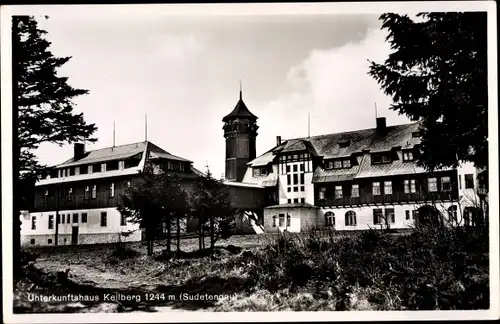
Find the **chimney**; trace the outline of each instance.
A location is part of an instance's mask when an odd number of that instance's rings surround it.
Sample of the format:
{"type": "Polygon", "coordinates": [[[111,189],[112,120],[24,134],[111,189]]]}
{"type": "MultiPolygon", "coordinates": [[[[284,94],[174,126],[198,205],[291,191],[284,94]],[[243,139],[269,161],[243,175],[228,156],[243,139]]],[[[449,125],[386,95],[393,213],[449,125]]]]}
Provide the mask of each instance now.
{"type": "Polygon", "coordinates": [[[80,160],[80,159],[84,157],[85,151],[85,147],[83,143],[75,143],[74,146],[74,161],[80,160]]]}
{"type": "Polygon", "coordinates": [[[277,146],[281,145],[281,136],[276,136],[276,144],[277,146]]]}
{"type": "Polygon", "coordinates": [[[376,118],[376,129],[379,130],[385,130],[386,126],[386,118],[384,117],[380,117],[376,118]]]}

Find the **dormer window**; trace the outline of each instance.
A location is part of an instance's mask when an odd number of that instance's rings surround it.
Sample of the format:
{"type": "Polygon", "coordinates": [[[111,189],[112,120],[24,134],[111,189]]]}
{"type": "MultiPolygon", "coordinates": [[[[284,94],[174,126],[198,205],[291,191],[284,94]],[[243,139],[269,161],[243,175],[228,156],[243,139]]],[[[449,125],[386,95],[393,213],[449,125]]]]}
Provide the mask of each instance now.
{"type": "Polygon", "coordinates": [[[413,152],[408,150],[409,151],[403,151],[403,160],[404,162],[409,161],[413,161],[414,159],[414,157],[413,152]]]}
{"type": "Polygon", "coordinates": [[[410,133],[412,134],[412,138],[418,138],[422,136],[421,131],[417,131],[410,133]]]}
{"type": "Polygon", "coordinates": [[[384,154],[380,154],[372,154],[371,158],[372,164],[372,165],[376,164],[380,164],[391,163],[392,161],[392,159],[390,155],[386,153],[384,154]]]}
{"type": "Polygon", "coordinates": [[[343,159],[342,164],[343,168],[350,168],[351,166],[351,161],[348,159],[344,160],[343,159]]]}
{"type": "Polygon", "coordinates": [[[259,168],[254,168],[253,171],[253,176],[256,177],[260,176],[261,174],[261,169],[259,168]]]}
{"type": "Polygon", "coordinates": [[[253,168],[253,175],[254,177],[263,176],[267,176],[269,173],[269,171],[267,167],[255,167],[257,168],[253,168]]]}
{"type": "Polygon", "coordinates": [[[334,167],[335,169],[339,169],[342,168],[342,162],[341,160],[338,160],[334,161],[334,167]]]}
{"type": "Polygon", "coordinates": [[[351,168],[352,164],[350,159],[339,159],[335,160],[325,161],[325,168],[328,169],[336,169],[351,168]]]}
{"type": "Polygon", "coordinates": [[[345,148],[350,146],[350,141],[343,141],[345,142],[340,142],[339,144],[339,148],[345,148]]]}

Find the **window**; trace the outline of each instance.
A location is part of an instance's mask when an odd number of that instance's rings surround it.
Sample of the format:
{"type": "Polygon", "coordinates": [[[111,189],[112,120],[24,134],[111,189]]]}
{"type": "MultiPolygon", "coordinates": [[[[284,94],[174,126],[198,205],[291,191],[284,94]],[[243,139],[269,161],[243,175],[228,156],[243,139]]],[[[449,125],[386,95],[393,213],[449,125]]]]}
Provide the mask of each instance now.
{"type": "Polygon", "coordinates": [[[289,165],[287,165],[286,168],[286,172],[289,173],[291,172],[291,169],[289,165]]]}
{"type": "Polygon", "coordinates": [[[385,218],[388,223],[394,224],[395,222],[395,212],[394,208],[386,208],[385,211],[385,218]]]}
{"type": "Polygon", "coordinates": [[[343,168],[350,168],[351,166],[351,162],[348,158],[347,160],[343,160],[342,162],[343,166],[343,168]]]}
{"type": "Polygon", "coordinates": [[[107,225],[107,212],[101,212],[100,226],[102,227],[106,227],[107,225]]]}
{"type": "Polygon", "coordinates": [[[384,184],[384,194],[387,195],[392,195],[392,182],[390,181],[385,181],[384,184]]]}
{"type": "Polygon", "coordinates": [[[297,165],[295,165],[297,164],[293,165],[293,172],[297,172],[297,165]]]}
{"type": "Polygon", "coordinates": [[[459,187],[460,191],[462,188],[462,176],[460,175],[458,177],[459,187]]]}
{"type": "Polygon", "coordinates": [[[408,180],[404,180],[404,193],[406,194],[410,193],[410,181],[408,180]]]}
{"type": "Polygon", "coordinates": [[[31,228],[32,230],[36,230],[36,216],[32,216],[31,223],[31,228]]]}
{"type": "Polygon", "coordinates": [[[457,206],[450,206],[448,209],[449,222],[453,224],[457,224],[457,206]]]}
{"type": "Polygon", "coordinates": [[[293,184],[296,185],[298,184],[298,174],[293,174],[293,184]]]}
{"type": "Polygon", "coordinates": [[[392,162],[392,160],[390,156],[386,154],[382,154],[378,153],[380,154],[373,154],[372,157],[372,164],[375,164],[388,163],[392,162]]]}
{"type": "Polygon", "coordinates": [[[328,161],[326,164],[326,168],[328,169],[332,169],[333,167],[333,161],[328,161]]]}
{"type": "Polygon", "coordinates": [[[305,181],[304,177],[304,173],[301,173],[300,176],[300,184],[304,184],[305,183],[304,179],[305,181]]]}
{"type": "Polygon", "coordinates": [[[303,162],[301,165],[300,163],[300,168],[298,169],[302,172],[306,171],[305,170],[305,166],[303,162]]]}
{"type": "Polygon", "coordinates": [[[101,168],[101,172],[106,172],[107,171],[106,167],[106,163],[101,163],[100,168],[101,168]]]}
{"type": "Polygon", "coordinates": [[[375,195],[379,195],[381,194],[380,187],[380,182],[373,182],[372,185],[372,194],[375,195]]]}
{"type": "Polygon", "coordinates": [[[286,226],[289,227],[291,226],[291,216],[289,215],[287,215],[287,222],[286,226]]]}
{"type": "Polygon", "coordinates": [[[287,199],[287,203],[291,204],[290,203],[293,201],[291,199],[287,199]]]}
{"type": "Polygon", "coordinates": [[[119,161],[115,160],[116,161],[111,161],[107,162],[106,166],[106,170],[109,171],[118,170],[119,168],[119,161]]]}
{"type": "Polygon", "coordinates": [[[354,198],[358,198],[359,196],[359,185],[357,184],[352,184],[351,193],[351,197],[354,198]]]}
{"type": "Polygon", "coordinates": [[[73,213],[73,223],[78,223],[78,213],[73,213]]]}
{"type": "Polygon", "coordinates": [[[89,199],[90,197],[90,188],[89,186],[85,186],[84,195],[84,199],[89,199]]]}
{"type": "Polygon", "coordinates": [[[85,174],[89,173],[89,167],[87,165],[83,165],[79,167],[80,169],[79,173],[81,174],[85,174]]]}
{"type": "Polygon", "coordinates": [[[298,188],[296,185],[294,188],[293,186],[293,191],[296,192],[298,192],[298,188]]]}
{"type": "Polygon", "coordinates": [[[35,239],[30,239],[30,244],[33,244],[31,245],[35,244],[35,239]]]}
{"type": "Polygon", "coordinates": [[[406,220],[409,220],[410,218],[410,211],[408,210],[405,211],[405,216],[406,220]]]}
{"type": "Polygon", "coordinates": [[[322,187],[321,189],[320,187],[319,194],[319,198],[320,200],[325,199],[325,196],[326,188],[322,187]]]}
{"type": "Polygon", "coordinates": [[[279,227],[283,227],[285,224],[285,215],[283,214],[279,214],[279,227]]]}
{"type": "Polygon", "coordinates": [[[410,188],[410,192],[412,193],[416,193],[416,180],[410,180],[411,187],[410,188]]]}
{"type": "Polygon", "coordinates": [[[95,185],[93,185],[92,188],[92,199],[95,199],[96,197],[97,190],[97,186],[95,185]]]}
{"type": "Polygon", "coordinates": [[[303,186],[301,186],[300,189],[300,191],[304,192],[305,191],[305,187],[303,186]]]}
{"type": "Polygon", "coordinates": [[[267,176],[268,172],[267,167],[266,169],[265,167],[261,169],[261,175],[265,176],[266,174],[267,176]]]}
{"type": "Polygon", "coordinates": [[[305,198],[300,198],[300,202],[303,203],[305,203],[305,198]]]}
{"type": "Polygon", "coordinates": [[[298,201],[298,198],[294,198],[293,201],[294,203],[298,203],[299,199],[298,201]]]}
{"type": "Polygon", "coordinates": [[[253,176],[256,177],[261,175],[261,169],[259,168],[253,168],[253,176]]]}
{"type": "Polygon", "coordinates": [[[276,215],[273,215],[273,220],[272,227],[276,227],[276,215]]]}
{"type": "Polygon", "coordinates": [[[291,181],[291,176],[289,173],[287,176],[287,185],[291,185],[292,184],[291,181]]]}
{"type": "Polygon", "coordinates": [[[428,191],[431,192],[436,192],[437,190],[437,178],[429,178],[428,181],[428,191]]]}
{"type": "Polygon", "coordinates": [[[65,214],[61,214],[61,223],[63,223],[64,225],[66,218],[65,214]]]}
{"type": "Polygon", "coordinates": [[[115,195],[115,188],[114,183],[110,183],[109,188],[109,195],[110,197],[114,197],[115,195]]]}
{"type": "Polygon", "coordinates": [[[392,160],[390,156],[386,155],[382,155],[382,163],[388,163],[392,162],[392,160]]]}
{"type": "Polygon", "coordinates": [[[347,211],[345,215],[345,225],[348,226],[356,226],[356,215],[354,211],[347,211]]]}
{"type": "Polygon", "coordinates": [[[470,189],[474,188],[474,183],[473,174],[467,174],[464,176],[465,180],[465,189],[470,189]]]}
{"type": "Polygon", "coordinates": [[[52,239],[49,239],[47,240],[48,244],[52,244],[52,239]]]}
{"type": "Polygon", "coordinates": [[[87,223],[87,213],[82,213],[81,222],[83,223],[87,223]]]}
{"type": "Polygon", "coordinates": [[[287,190],[287,192],[291,192],[291,187],[288,187],[287,190]]]}
{"type": "Polygon", "coordinates": [[[325,226],[335,226],[335,216],[333,212],[329,212],[325,213],[325,226]]]}
{"type": "Polygon", "coordinates": [[[48,229],[53,229],[54,227],[54,217],[53,215],[49,215],[48,220],[48,229]]]}
{"type": "Polygon", "coordinates": [[[415,219],[418,217],[418,210],[413,210],[412,213],[412,218],[415,219]]]}
{"type": "Polygon", "coordinates": [[[334,167],[335,169],[339,169],[342,168],[342,161],[338,160],[334,161],[334,167]]]}
{"type": "Polygon", "coordinates": [[[342,197],[342,186],[335,186],[335,199],[341,199],[342,197]]]}
{"type": "Polygon", "coordinates": [[[126,226],[127,225],[126,223],[126,219],[125,215],[122,214],[121,217],[120,225],[122,226],[126,226]]]}
{"type": "Polygon", "coordinates": [[[442,177],[441,180],[441,191],[451,191],[451,186],[450,177],[442,177]]]}
{"type": "Polygon", "coordinates": [[[382,209],[373,209],[373,222],[375,225],[380,224],[382,224],[383,220],[383,216],[382,209]]]}
{"type": "Polygon", "coordinates": [[[67,200],[68,201],[72,201],[72,199],[73,193],[72,188],[68,188],[67,191],[67,196],[66,194],[67,200]]]}
{"type": "Polygon", "coordinates": [[[68,212],[67,217],[67,221],[66,221],[68,224],[71,223],[71,216],[68,212]]]}
{"type": "Polygon", "coordinates": [[[403,161],[412,161],[414,160],[413,153],[414,152],[408,151],[403,151],[403,161]]]}

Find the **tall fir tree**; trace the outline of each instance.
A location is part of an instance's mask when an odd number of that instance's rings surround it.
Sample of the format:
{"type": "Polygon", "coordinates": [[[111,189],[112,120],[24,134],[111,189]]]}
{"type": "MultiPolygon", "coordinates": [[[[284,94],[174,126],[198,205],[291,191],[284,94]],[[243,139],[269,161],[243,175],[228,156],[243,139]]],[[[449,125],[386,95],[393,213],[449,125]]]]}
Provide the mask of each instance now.
{"type": "Polygon", "coordinates": [[[431,171],[441,167],[455,167],[461,162],[473,162],[476,167],[486,170],[480,179],[487,179],[488,153],[488,93],[487,70],[487,14],[483,12],[420,13],[414,20],[408,16],[391,13],[381,15],[382,29],[386,29],[389,33],[386,39],[393,50],[382,64],[371,62],[369,74],[377,80],[386,94],[393,98],[391,109],[405,115],[414,121],[420,120],[422,124],[422,152],[417,162],[431,171]]]}
{"type": "Polygon", "coordinates": [[[16,126],[13,130],[14,187],[13,240],[14,273],[20,274],[19,268],[21,264],[21,253],[20,232],[21,228],[20,209],[26,209],[30,207],[34,189],[34,180],[45,172],[46,168],[38,163],[34,152],[43,142],[54,143],[60,145],[85,140],[93,142],[97,139],[91,137],[97,128],[94,124],[87,124],[84,120],[82,113],[77,114],[73,112],[74,104],[72,100],[77,97],[88,93],[88,90],[77,89],[69,86],[67,77],[58,76],[57,70],[69,61],[71,57],[55,57],[49,50],[50,42],[45,39],[46,31],[39,29],[36,19],[30,16],[12,16],[12,53],[13,121],[16,126]]]}

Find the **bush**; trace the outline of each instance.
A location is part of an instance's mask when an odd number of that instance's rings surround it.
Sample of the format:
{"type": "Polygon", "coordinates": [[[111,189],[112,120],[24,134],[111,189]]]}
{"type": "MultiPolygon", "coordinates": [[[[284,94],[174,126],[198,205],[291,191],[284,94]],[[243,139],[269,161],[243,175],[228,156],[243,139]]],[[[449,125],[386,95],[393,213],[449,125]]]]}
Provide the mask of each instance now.
{"type": "Polygon", "coordinates": [[[489,278],[488,229],[483,227],[475,228],[438,228],[422,224],[406,235],[394,235],[381,231],[371,230],[347,236],[332,232],[314,230],[304,234],[285,233],[278,235],[252,257],[252,262],[247,263],[249,276],[256,284],[255,289],[264,289],[273,292],[283,289],[295,290],[299,287],[306,286],[318,296],[333,296],[337,301],[336,310],[349,309],[352,296],[352,287],[358,287],[374,309],[409,309],[413,310],[456,309],[485,309],[489,307],[489,278]]]}
{"type": "Polygon", "coordinates": [[[118,258],[116,259],[123,260],[133,258],[138,256],[139,252],[133,249],[125,247],[126,246],[120,245],[115,248],[111,254],[111,257],[118,258]]]}

